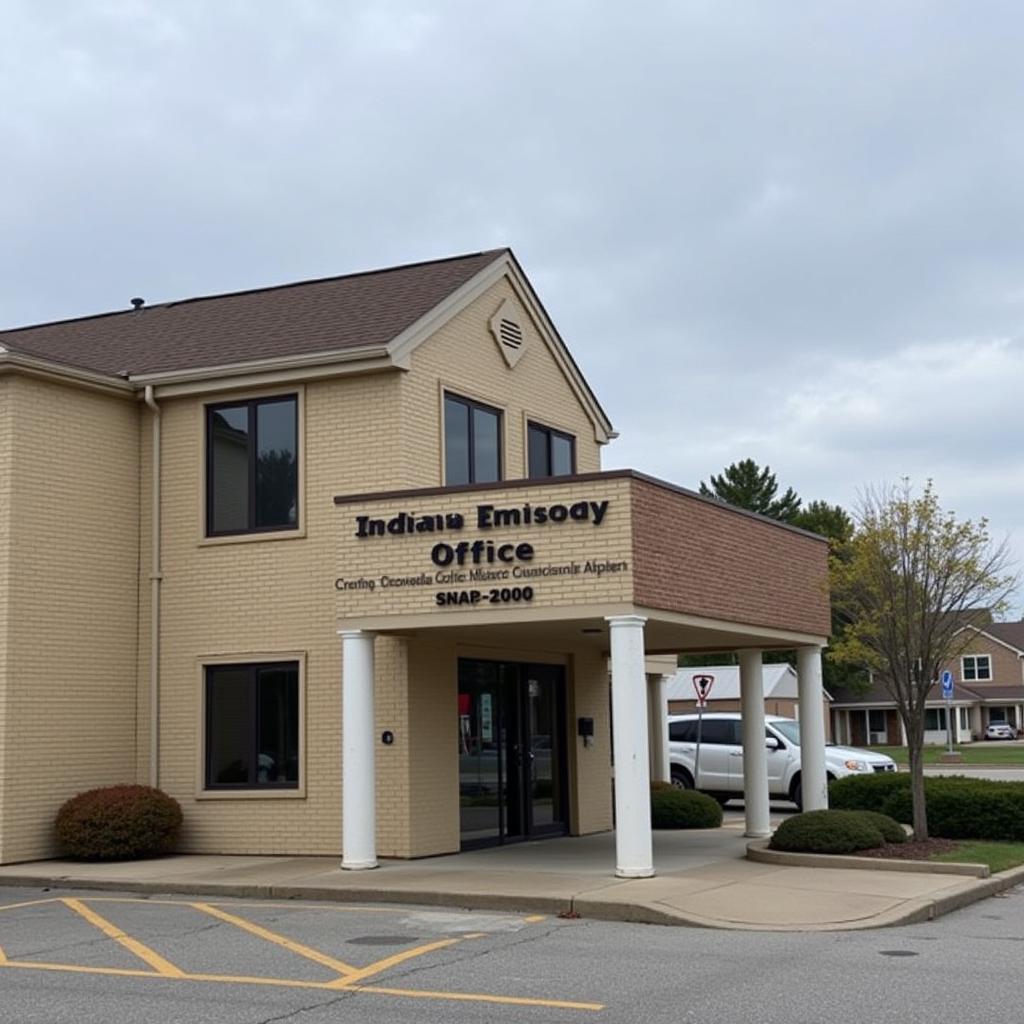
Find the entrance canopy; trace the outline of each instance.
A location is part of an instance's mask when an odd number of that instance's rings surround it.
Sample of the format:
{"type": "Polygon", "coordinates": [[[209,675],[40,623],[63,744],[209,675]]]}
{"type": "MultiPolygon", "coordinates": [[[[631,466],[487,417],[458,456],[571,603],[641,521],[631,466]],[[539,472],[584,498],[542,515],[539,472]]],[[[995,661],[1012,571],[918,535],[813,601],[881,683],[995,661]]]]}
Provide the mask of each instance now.
{"type": "MultiPolygon", "coordinates": [[[[762,649],[798,649],[803,732],[803,790],[805,807],[824,806],[825,784],[820,653],[830,631],[826,540],[630,470],[563,477],[338,497],[337,619],[343,642],[343,867],[374,867],[374,635],[385,634],[422,645],[425,638],[441,638],[478,658],[499,650],[507,660],[537,661],[536,652],[569,652],[596,667],[611,664],[617,858],[616,875],[639,878],[653,874],[649,789],[652,756],[667,760],[664,685],[652,699],[644,657],[660,653],[739,651],[744,718],[744,774],[749,836],[768,834],[768,791],[761,675],[762,649]],[[661,727],[648,723],[656,704],[661,727]]],[[[574,710],[579,738],[595,726],[592,714],[607,713],[607,669],[598,667],[605,689],[588,691],[589,711],[574,710]]],[[[465,757],[485,740],[482,723],[464,723],[465,757]]],[[[511,709],[510,721],[527,714],[525,702],[511,709]]],[[[520,818],[529,832],[529,806],[520,818]]],[[[519,792],[530,790],[525,776],[519,792]]]]}
{"type": "Polygon", "coordinates": [[[556,478],[339,497],[338,572],[335,583],[339,623],[347,629],[399,632],[442,628],[468,630],[484,641],[512,642],[524,626],[535,637],[575,632],[607,647],[607,616],[644,614],[647,653],[731,649],[736,647],[785,648],[824,642],[830,631],[827,579],[827,544],[824,539],[628,470],[556,478]]]}

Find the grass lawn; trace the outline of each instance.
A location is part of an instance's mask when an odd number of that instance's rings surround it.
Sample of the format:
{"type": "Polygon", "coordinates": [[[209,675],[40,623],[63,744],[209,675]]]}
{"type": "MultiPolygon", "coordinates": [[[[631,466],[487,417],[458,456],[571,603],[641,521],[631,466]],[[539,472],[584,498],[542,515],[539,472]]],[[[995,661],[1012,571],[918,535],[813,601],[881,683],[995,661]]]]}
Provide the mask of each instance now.
{"type": "MultiPolygon", "coordinates": [[[[1024,765],[1024,743],[1018,742],[1004,745],[980,742],[953,748],[962,754],[964,764],[1003,765],[1024,765]]],[[[876,746],[868,749],[891,756],[899,765],[905,765],[909,762],[907,748],[899,746],[876,746]]],[[[937,764],[941,755],[948,749],[944,746],[925,746],[924,751],[925,764],[937,764]]]]}
{"type": "Polygon", "coordinates": [[[1024,864],[1024,843],[997,842],[991,841],[972,841],[962,840],[957,850],[946,853],[934,854],[929,860],[962,863],[986,863],[994,873],[1024,864]]]}

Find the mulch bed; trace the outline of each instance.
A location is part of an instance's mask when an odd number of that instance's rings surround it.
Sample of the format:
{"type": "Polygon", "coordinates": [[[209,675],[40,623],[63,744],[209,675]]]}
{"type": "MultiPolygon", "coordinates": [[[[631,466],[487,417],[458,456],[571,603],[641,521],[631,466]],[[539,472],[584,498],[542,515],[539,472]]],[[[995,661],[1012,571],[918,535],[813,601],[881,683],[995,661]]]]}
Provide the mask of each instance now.
{"type": "Polygon", "coordinates": [[[957,849],[959,845],[956,841],[942,838],[930,838],[922,841],[909,840],[902,844],[886,844],[877,848],[859,851],[855,856],[892,859],[925,860],[934,854],[949,852],[957,849]]]}

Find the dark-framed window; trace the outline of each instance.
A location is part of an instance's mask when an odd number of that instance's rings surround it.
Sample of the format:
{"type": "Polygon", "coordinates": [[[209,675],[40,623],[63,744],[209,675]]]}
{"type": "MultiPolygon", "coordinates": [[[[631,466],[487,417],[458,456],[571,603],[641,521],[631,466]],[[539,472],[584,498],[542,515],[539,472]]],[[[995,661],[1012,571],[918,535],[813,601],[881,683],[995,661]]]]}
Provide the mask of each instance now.
{"type": "Polygon", "coordinates": [[[205,669],[205,789],[296,789],[299,782],[299,663],[293,662],[208,665],[205,669]]]}
{"type": "Polygon", "coordinates": [[[575,474],[576,465],[575,458],[575,437],[571,435],[530,421],[527,428],[528,438],[528,477],[535,478],[575,474]]]}
{"type": "Polygon", "coordinates": [[[446,393],[444,397],[445,481],[446,485],[495,482],[502,479],[502,414],[498,409],[467,399],[446,393]]]}
{"type": "Polygon", "coordinates": [[[991,660],[989,654],[962,655],[962,677],[964,681],[992,681],[991,660]]]}
{"type": "Polygon", "coordinates": [[[298,527],[298,396],[287,395],[208,405],[206,411],[206,450],[207,466],[206,523],[208,536],[293,529],[298,527]]]}

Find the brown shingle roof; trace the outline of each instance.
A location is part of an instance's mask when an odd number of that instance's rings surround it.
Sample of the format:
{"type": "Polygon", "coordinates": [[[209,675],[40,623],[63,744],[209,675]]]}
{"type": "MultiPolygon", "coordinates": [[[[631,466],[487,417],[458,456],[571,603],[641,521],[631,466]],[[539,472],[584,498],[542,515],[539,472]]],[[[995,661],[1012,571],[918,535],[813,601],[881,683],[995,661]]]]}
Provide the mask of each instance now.
{"type": "Polygon", "coordinates": [[[235,293],[190,299],[84,318],[0,331],[0,345],[10,351],[114,376],[177,371],[386,344],[508,250],[501,249],[368,272],[235,293]]]}
{"type": "MultiPolygon", "coordinates": [[[[832,699],[832,706],[859,705],[871,704],[875,705],[894,704],[894,699],[883,683],[875,681],[866,689],[831,687],[832,699]]],[[[974,690],[959,683],[954,683],[953,699],[957,701],[974,701],[978,699],[980,690],[974,690]]],[[[943,702],[941,685],[935,684],[930,688],[926,698],[928,702],[943,702]]],[[[1024,687],[1020,687],[1019,692],[1024,696],[1024,687]]]]}
{"type": "Polygon", "coordinates": [[[1004,623],[994,623],[979,627],[983,632],[992,636],[1019,651],[1024,653],[1024,622],[1008,622],[1004,623]]]}

